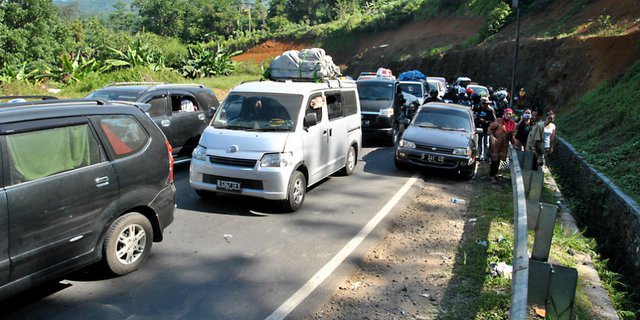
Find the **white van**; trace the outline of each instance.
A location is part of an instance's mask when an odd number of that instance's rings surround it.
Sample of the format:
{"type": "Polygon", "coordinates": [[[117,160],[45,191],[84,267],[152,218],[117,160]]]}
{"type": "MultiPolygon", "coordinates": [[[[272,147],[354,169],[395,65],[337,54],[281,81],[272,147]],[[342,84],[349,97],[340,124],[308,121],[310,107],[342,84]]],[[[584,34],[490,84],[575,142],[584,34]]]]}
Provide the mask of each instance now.
{"type": "Polygon", "coordinates": [[[286,210],[293,211],[299,209],[303,203],[307,188],[339,170],[347,176],[353,172],[361,146],[362,137],[360,107],[355,81],[328,80],[323,83],[283,81],[265,81],[244,83],[232,89],[202,135],[198,146],[193,152],[190,170],[190,186],[202,197],[209,197],[217,192],[232,193],[274,200],[281,200],[286,210]]]}

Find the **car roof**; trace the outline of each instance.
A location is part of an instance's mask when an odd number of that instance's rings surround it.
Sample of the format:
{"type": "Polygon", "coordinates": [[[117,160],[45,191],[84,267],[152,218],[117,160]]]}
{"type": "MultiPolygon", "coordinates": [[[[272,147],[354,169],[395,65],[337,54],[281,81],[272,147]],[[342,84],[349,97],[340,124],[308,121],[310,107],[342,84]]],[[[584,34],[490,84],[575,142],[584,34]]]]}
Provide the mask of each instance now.
{"type": "Polygon", "coordinates": [[[60,99],[56,100],[33,101],[17,103],[4,103],[0,104],[0,124],[32,120],[41,120],[55,118],[105,114],[144,114],[133,103],[113,102],[101,100],[79,99],[60,99]],[[108,108],[102,107],[107,105],[108,108]]]}
{"type": "Polygon", "coordinates": [[[361,79],[356,82],[359,83],[372,83],[377,82],[390,83],[394,83],[399,82],[398,80],[394,80],[387,78],[383,78],[377,77],[379,78],[371,79],[361,79]]]}
{"type": "Polygon", "coordinates": [[[402,84],[420,84],[424,85],[424,81],[403,80],[399,82],[402,84]]]}
{"type": "Polygon", "coordinates": [[[115,82],[107,85],[95,91],[107,90],[112,91],[126,92],[130,93],[141,94],[145,92],[156,90],[169,89],[177,89],[192,90],[207,89],[207,87],[201,84],[178,84],[174,83],[154,82],[115,82]]]}
{"type": "Polygon", "coordinates": [[[343,89],[356,88],[355,82],[352,80],[328,80],[324,82],[317,82],[305,81],[301,82],[297,81],[274,81],[269,80],[265,81],[255,81],[243,83],[233,88],[230,92],[263,92],[289,94],[303,94],[324,89],[343,89]]]}
{"type": "Polygon", "coordinates": [[[469,107],[457,104],[452,103],[438,102],[429,102],[429,103],[421,105],[419,109],[425,108],[446,109],[459,110],[467,112],[471,112],[471,110],[469,107]]]}

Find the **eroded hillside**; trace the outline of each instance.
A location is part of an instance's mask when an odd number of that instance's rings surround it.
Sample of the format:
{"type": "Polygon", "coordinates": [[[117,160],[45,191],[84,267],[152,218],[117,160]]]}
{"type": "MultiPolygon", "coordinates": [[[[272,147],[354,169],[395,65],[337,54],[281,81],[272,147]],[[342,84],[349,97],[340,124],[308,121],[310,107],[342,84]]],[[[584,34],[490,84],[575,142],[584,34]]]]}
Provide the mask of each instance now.
{"type": "MultiPolygon", "coordinates": [[[[576,0],[572,1],[538,1],[536,8],[530,8],[521,14],[519,55],[515,86],[526,88],[531,101],[535,106],[549,108],[560,108],[571,104],[574,99],[604,80],[618,75],[640,58],[640,8],[636,0],[576,0]]],[[[497,34],[477,45],[469,46],[483,25],[483,20],[464,17],[439,17],[428,20],[410,22],[396,29],[359,36],[356,41],[345,43],[343,49],[328,52],[343,68],[344,74],[354,75],[383,66],[391,68],[396,74],[405,70],[418,69],[430,75],[440,75],[449,78],[464,74],[481,83],[496,86],[509,86],[511,82],[515,29],[515,21],[508,24],[497,34]]],[[[261,62],[286,50],[318,45],[296,41],[270,40],[251,49],[237,59],[252,59],[261,62]]]]}

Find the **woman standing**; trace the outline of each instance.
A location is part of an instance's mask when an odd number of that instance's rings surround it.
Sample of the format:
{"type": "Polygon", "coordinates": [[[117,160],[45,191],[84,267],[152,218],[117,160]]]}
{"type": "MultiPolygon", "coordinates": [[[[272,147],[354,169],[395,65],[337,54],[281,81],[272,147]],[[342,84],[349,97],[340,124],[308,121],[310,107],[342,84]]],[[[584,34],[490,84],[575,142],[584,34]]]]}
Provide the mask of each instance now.
{"type": "Polygon", "coordinates": [[[515,131],[515,123],[511,118],[513,115],[513,110],[507,107],[504,111],[503,117],[495,121],[490,125],[488,130],[490,137],[491,145],[489,150],[491,159],[490,170],[490,181],[493,183],[498,183],[496,176],[501,162],[506,160],[508,152],[508,146],[509,142],[515,143],[514,133],[515,131]]]}
{"type": "Polygon", "coordinates": [[[548,111],[545,121],[544,134],[544,146],[545,150],[544,159],[546,165],[549,156],[553,153],[553,147],[555,135],[556,127],[554,123],[555,115],[553,111],[548,111]]]}
{"type": "Polygon", "coordinates": [[[523,116],[520,120],[516,126],[516,130],[515,137],[516,140],[515,147],[520,150],[524,151],[524,149],[527,144],[527,140],[531,127],[533,124],[531,118],[532,111],[528,108],[524,110],[523,116]]]}

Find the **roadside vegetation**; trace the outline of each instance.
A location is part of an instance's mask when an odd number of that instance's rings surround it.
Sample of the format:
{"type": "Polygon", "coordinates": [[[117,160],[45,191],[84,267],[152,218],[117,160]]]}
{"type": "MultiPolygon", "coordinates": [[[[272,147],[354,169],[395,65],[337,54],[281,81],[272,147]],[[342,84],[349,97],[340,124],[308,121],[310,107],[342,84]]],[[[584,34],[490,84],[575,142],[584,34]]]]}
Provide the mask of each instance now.
{"type": "Polygon", "coordinates": [[[582,97],[572,108],[568,108],[557,117],[557,130],[564,137],[584,156],[586,160],[598,170],[606,175],[619,187],[636,201],[640,202],[640,158],[637,151],[640,146],[640,132],[636,127],[640,120],[640,115],[637,111],[637,105],[640,100],[640,62],[636,62],[626,73],[616,78],[605,81],[582,97]]]}
{"type": "MultiPolygon", "coordinates": [[[[469,210],[475,217],[467,223],[464,239],[458,250],[458,262],[454,267],[454,275],[445,301],[451,302],[443,305],[441,312],[442,319],[455,319],[468,318],[471,314],[474,319],[508,319],[511,293],[511,282],[510,278],[497,275],[492,269],[492,265],[497,265],[502,262],[511,266],[513,261],[513,203],[511,184],[487,187],[469,203],[469,210]]],[[[622,284],[621,275],[610,271],[607,260],[599,256],[596,251],[596,240],[585,237],[582,233],[568,234],[560,225],[556,223],[550,254],[551,263],[575,268],[579,262],[577,255],[588,255],[593,260],[604,287],[621,319],[635,319],[634,304],[630,296],[630,290],[622,284]]],[[[590,312],[592,305],[589,297],[578,284],[575,303],[575,311],[576,319],[590,319],[594,317],[590,312]]],[[[542,202],[553,204],[555,200],[550,189],[544,188],[542,202]]],[[[529,231],[529,249],[533,247],[533,232],[529,231]]],[[[530,309],[530,318],[536,318],[534,311],[530,309]]],[[[585,281],[579,276],[580,283],[585,281]]]]}

